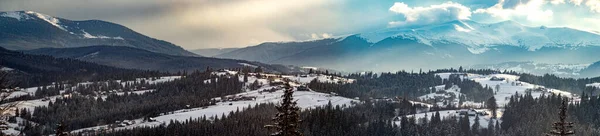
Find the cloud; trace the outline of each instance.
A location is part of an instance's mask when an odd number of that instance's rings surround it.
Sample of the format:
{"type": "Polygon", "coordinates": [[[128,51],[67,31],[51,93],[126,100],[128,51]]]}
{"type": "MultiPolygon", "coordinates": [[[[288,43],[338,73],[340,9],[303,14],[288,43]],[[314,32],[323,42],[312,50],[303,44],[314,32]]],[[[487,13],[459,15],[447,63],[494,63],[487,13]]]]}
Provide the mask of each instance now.
{"type": "Polygon", "coordinates": [[[574,3],[573,4],[578,6],[582,4],[581,3],[584,1],[582,0],[569,0],[570,3],[574,3]]]}
{"type": "Polygon", "coordinates": [[[320,39],[329,38],[333,37],[333,35],[328,33],[323,33],[319,34],[317,33],[313,33],[310,35],[311,39],[320,39]]]}
{"type": "Polygon", "coordinates": [[[565,0],[552,0],[549,2],[555,5],[562,4],[566,3],[565,2],[565,0]]]}
{"type": "Polygon", "coordinates": [[[591,11],[596,13],[600,13],[600,0],[587,0],[585,3],[585,5],[589,7],[591,11]]]}
{"type": "Polygon", "coordinates": [[[549,1],[543,0],[539,0],[519,1],[518,3],[513,0],[500,0],[497,4],[493,6],[488,8],[478,9],[473,12],[476,14],[487,14],[493,17],[498,18],[504,20],[513,20],[526,19],[527,21],[540,23],[552,21],[554,12],[548,9],[544,9],[543,6],[549,1]]]}
{"type": "Polygon", "coordinates": [[[425,25],[435,23],[446,22],[456,20],[469,20],[471,16],[471,12],[469,8],[458,3],[450,2],[443,3],[438,5],[431,5],[428,7],[410,7],[406,4],[402,2],[396,2],[393,6],[389,8],[390,11],[404,16],[404,21],[395,21],[389,22],[390,27],[402,26],[425,25]]]}

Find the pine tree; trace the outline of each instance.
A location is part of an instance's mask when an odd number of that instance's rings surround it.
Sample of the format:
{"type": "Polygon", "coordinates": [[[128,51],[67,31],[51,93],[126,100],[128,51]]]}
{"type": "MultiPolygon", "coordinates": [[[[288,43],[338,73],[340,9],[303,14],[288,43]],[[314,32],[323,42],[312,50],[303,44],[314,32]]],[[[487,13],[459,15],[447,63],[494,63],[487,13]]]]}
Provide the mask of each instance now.
{"type": "Polygon", "coordinates": [[[67,131],[66,133],[66,125],[65,127],[64,122],[61,121],[61,123],[59,123],[55,131],[56,136],[67,136],[69,135],[67,131]]]}
{"type": "Polygon", "coordinates": [[[495,135],[494,124],[493,120],[491,120],[488,122],[488,126],[487,129],[488,127],[487,135],[490,136],[494,136],[495,135]]]}
{"type": "Polygon", "coordinates": [[[492,96],[492,97],[488,99],[486,103],[486,107],[492,112],[491,115],[492,113],[492,118],[496,118],[497,116],[497,112],[496,114],[498,106],[499,105],[497,105],[495,97],[492,96]]]}
{"type": "Polygon", "coordinates": [[[548,134],[546,135],[551,136],[564,136],[573,135],[574,133],[575,132],[569,129],[573,127],[573,122],[566,122],[567,112],[567,99],[566,99],[562,101],[562,105],[561,105],[559,113],[559,121],[552,124],[554,129],[548,134]]]}
{"type": "Polygon", "coordinates": [[[473,123],[471,130],[474,136],[475,135],[479,135],[479,130],[480,126],[479,119],[480,119],[478,115],[477,114],[474,121],[474,125],[473,123]]]}
{"type": "Polygon", "coordinates": [[[302,135],[299,130],[299,121],[300,123],[299,114],[299,109],[296,105],[296,101],[293,101],[293,88],[288,84],[286,84],[286,87],[283,95],[282,96],[282,102],[279,106],[275,106],[278,112],[273,120],[275,123],[274,125],[270,125],[264,126],[268,128],[273,128],[277,130],[278,131],[272,134],[274,136],[300,136],[302,135]]]}
{"type": "MultiPolygon", "coordinates": [[[[495,129],[495,135],[500,135],[501,130],[499,129],[501,129],[500,124],[498,121],[499,120],[496,120],[495,129]]],[[[492,123],[494,122],[489,122],[492,123]]]]}

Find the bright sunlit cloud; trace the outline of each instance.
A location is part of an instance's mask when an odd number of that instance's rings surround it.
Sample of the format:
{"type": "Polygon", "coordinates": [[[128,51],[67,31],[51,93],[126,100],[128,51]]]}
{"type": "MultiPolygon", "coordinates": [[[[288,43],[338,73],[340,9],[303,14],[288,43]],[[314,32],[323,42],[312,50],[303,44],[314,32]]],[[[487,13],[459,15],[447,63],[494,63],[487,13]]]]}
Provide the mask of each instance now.
{"type": "Polygon", "coordinates": [[[400,26],[425,25],[433,23],[446,22],[456,20],[466,20],[470,19],[471,13],[469,8],[458,3],[450,2],[443,3],[438,5],[431,5],[427,7],[410,7],[406,4],[401,2],[396,2],[389,10],[393,12],[404,16],[406,20],[402,21],[393,21],[388,23],[393,27],[400,26]]]}

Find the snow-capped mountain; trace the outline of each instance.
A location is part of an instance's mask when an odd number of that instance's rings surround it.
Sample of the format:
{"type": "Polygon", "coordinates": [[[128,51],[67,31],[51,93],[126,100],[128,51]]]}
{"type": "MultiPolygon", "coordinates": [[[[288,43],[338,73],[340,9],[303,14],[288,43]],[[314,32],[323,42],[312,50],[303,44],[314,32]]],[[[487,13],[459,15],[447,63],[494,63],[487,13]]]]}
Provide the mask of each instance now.
{"type": "Polygon", "coordinates": [[[507,21],[491,24],[484,24],[471,21],[461,21],[458,20],[436,25],[426,26],[415,28],[398,28],[386,29],[382,31],[369,33],[359,34],[359,36],[364,38],[373,43],[378,42],[386,38],[391,37],[413,38],[422,43],[427,45],[444,44],[457,44],[466,45],[472,53],[479,54],[491,49],[495,46],[501,46],[505,45],[514,46],[521,46],[533,51],[537,50],[543,47],[570,47],[575,48],[579,46],[600,46],[600,36],[594,33],[567,28],[552,28],[543,26],[535,27],[525,26],[513,21],[507,21]]]}
{"type": "Polygon", "coordinates": [[[0,46],[12,50],[23,50],[43,48],[59,48],[80,47],[98,45],[125,46],[137,48],[159,53],[172,55],[193,56],[198,56],[180,47],[168,42],[148,37],[121,25],[103,21],[97,20],[74,21],[56,17],[32,11],[11,11],[9,12],[0,12],[0,46]]]}
{"type": "Polygon", "coordinates": [[[382,30],[357,34],[335,38],[301,42],[276,42],[243,48],[219,55],[215,57],[241,59],[271,63],[286,64],[302,66],[310,66],[334,69],[350,72],[359,71],[386,71],[432,69],[485,64],[495,64],[507,62],[529,62],[553,64],[590,64],[600,59],[600,35],[594,33],[568,28],[558,28],[539,26],[535,27],[527,26],[511,21],[488,24],[471,21],[453,21],[443,23],[423,26],[400,28],[389,28],[382,30]]]}

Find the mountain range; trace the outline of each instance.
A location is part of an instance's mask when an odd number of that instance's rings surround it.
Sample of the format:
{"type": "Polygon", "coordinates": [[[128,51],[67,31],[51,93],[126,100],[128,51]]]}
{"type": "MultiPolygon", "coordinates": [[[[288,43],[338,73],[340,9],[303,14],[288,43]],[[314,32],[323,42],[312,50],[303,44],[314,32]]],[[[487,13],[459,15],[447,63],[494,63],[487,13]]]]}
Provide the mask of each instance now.
{"type": "Polygon", "coordinates": [[[530,62],[556,64],[590,64],[600,59],[600,34],[563,27],[527,26],[511,21],[486,24],[472,21],[457,21],[448,22],[430,25],[399,28],[389,28],[378,31],[326,39],[298,42],[271,42],[243,48],[214,56],[222,58],[242,59],[267,63],[330,68],[349,72],[356,71],[386,71],[432,69],[485,64],[495,64],[507,62],[530,62]]]}
{"type": "Polygon", "coordinates": [[[171,43],[165,41],[152,38],[141,34],[121,25],[109,22],[98,20],[75,21],[51,16],[44,14],[31,11],[11,11],[9,12],[0,12],[0,46],[10,50],[24,50],[44,48],[60,48],[81,47],[98,45],[124,46],[137,48],[154,52],[172,55],[191,56],[197,56],[197,55],[171,43]]]}
{"type": "Polygon", "coordinates": [[[289,72],[297,72],[302,71],[300,67],[315,67],[348,72],[369,71],[382,72],[404,70],[434,69],[464,66],[474,68],[508,69],[537,74],[549,73],[573,77],[585,77],[600,76],[600,63],[596,63],[600,58],[600,37],[597,33],[562,27],[528,26],[512,21],[493,23],[481,23],[465,20],[459,20],[435,24],[416,26],[388,28],[380,30],[337,37],[307,41],[283,42],[266,42],[258,45],[241,48],[204,49],[187,51],[180,47],[168,42],[148,37],[121,25],[98,20],[74,21],[31,11],[0,12],[0,46],[12,50],[19,50],[26,53],[76,59],[120,68],[168,71],[172,72],[176,71],[202,69],[207,66],[217,68],[248,66],[270,67],[272,71],[289,72]],[[562,64],[574,64],[566,67],[562,64]]]}

